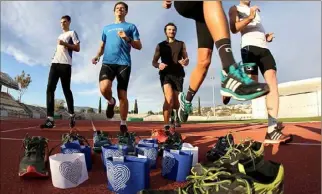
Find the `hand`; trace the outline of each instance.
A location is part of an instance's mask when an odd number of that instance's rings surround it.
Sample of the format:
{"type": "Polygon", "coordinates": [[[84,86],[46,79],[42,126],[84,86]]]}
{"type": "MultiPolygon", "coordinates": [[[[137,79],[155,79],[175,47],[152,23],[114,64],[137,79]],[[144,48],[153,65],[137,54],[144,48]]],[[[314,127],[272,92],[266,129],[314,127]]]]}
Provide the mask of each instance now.
{"type": "Polygon", "coordinates": [[[127,41],[128,41],[128,37],[127,37],[125,32],[122,30],[120,31],[118,31],[118,33],[119,37],[127,41]]]}
{"type": "Polygon", "coordinates": [[[163,63],[160,63],[159,66],[159,70],[161,70],[161,71],[167,67],[167,65],[163,63]]]}
{"type": "Polygon", "coordinates": [[[62,40],[58,39],[57,42],[58,46],[59,45],[65,46],[66,43],[62,40]]]}
{"type": "Polygon", "coordinates": [[[273,40],[274,37],[275,39],[274,33],[269,33],[267,34],[266,35],[266,41],[268,42],[272,42],[273,40]]]}
{"type": "Polygon", "coordinates": [[[182,59],[178,61],[180,65],[181,64],[183,67],[188,65],[189,59],[188,58],[184,59],[182,57],[182,59]]]}
{"type": "Polygon", "coordinates": [[[253,20],[256,16],[256,13],[257,11],[260,12],[260,10],[258,6],[252,6],[250,9],[250,13],[249,18],[253,20]]]}
{"type": "Polygon", "coordinates": [[[92,64],[95,64],[95,66],[100,59],[101,58],[97,56],[92,59],[92,64]]]}
{"type": "Polygon", "coordinates": [[[162,4],[163,8],[167,9],[171,8],[172,2],[170,1],[163,1],[163,6],[162,4]]]}

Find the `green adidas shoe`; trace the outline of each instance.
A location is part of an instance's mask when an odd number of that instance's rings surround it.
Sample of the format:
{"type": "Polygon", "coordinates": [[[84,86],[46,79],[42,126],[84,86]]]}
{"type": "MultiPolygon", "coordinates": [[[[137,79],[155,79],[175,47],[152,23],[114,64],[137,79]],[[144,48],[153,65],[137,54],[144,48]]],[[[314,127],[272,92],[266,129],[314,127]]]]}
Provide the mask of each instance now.
{"type": "Polygon", "coordinates": [[[265,95],[269,93],[269,88],[267,84],[263,83],[258,83],[252,80],[243,70],[244,66],[253,66],[256,64],[252,63],[248,63],[250,64],[234,64],[229,67],[229,72],[224,72],[226,71],[222,70],[221,77],[221,94],[222,96],[231,97],[237,100],[243,101],[255,99],[265,95]]]}
{"type": "Polygon", "coordinates": [[[182,92],[180,92],[178,96],[178,98],[180,106],[178,111],[178,115],[180,122],[187,122],[189,115],[190,114],[193,112],[192,104],[191,102],[187,102],[186,99],[186,95],[182,92]]]}
{"type": "Polygon", "coordinates": [[[48,154],[46,157],[46,149],[49,154],[48,149],[48,139],[47,139],[43,137],[31,137],[27,135],[26,136],[23,141],[24,153],[24,155],[20,162],[19,167],[19,173],[18,173],[20,177],[48,177],[49,175],[46,162],[48,161],[48,154]]]}

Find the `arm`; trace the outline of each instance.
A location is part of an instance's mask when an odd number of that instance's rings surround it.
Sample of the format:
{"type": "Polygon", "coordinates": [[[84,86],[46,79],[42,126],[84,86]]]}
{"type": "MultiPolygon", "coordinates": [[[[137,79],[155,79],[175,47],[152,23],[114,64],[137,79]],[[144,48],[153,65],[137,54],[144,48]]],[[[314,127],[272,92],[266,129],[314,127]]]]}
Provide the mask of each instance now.
{"type": "Polygon", "coordinates": [[[80,50],[80,41],[76,32],[74,31],[73,30],[71,37],[74,44],[69,44],[65,42],[64,41],[63,46],[67,47],[67,48],[72,50],[76,52],[79,52],[80,50]]]}
{"type": "Polygon", "coordinates": [[[74,44],[69,44],[65,42],[64,41],[63,46],[67,47],[67,48],[72,50],[76,52],[79,52],[80,50],[80,43],[74,44]]]}
{"type": "Polygon", "coordinates": [[[185,61],[185,65],[186,67],[189,63],[189,60],[187,52],[185,43],[183,41],[183,51],[182,49],[183,58],[185,61]]]}
{"type": "Polygon", "coordinates": [[[159,64],[158,61],[160,57],[160,48],[158,44],[155,50],[155,52],[153,58],[152,64],[155,68],[159,68],[159,64]]]}
{"type": "Polygon", "coordinates": [[[100,57],[104,54],[104,50],[106,42],[106,36],[104,32],[104,29],[102,35],[102,40],[100,45],[96,56],[92,59],[92,63],[94,64],[98,64],[96,63],[98,62],[100,57]]]}
{"type": "Polygon", "coordinates": [[[130,38],[127,40],[132,47],[138,50],[141,50],[142,49],[142,45],[140,40],[140,36],[138,31],[135,25],[133,25],[133,29],[132,34],[133,39],[131,38],[130,38]]]}
{"type": "Polygon", "coordinates": [[[235,34],[243,30],[253,19],[249,16],[243,20],[241,22],[237,13],[237,8],[236,6],[232,6],[229,11],[230,28],[232,33],[235,34]]]}
{"type": "Polygon", "coordinates": [[[104,54],[105,42],[103,41],[102,40],[98,50],[96,57],[97,58],[99,58],[104,54]]]}

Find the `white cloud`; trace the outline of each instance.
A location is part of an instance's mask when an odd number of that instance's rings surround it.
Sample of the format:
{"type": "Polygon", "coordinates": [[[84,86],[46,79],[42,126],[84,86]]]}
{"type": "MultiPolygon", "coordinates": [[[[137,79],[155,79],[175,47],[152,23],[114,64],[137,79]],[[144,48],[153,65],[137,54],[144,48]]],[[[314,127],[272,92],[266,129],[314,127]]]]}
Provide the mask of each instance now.
{"type": "MultiPolygon", "coordinates": [[[[99,64],[95,66],[91,64],[91,58],[96,54],[100,41],[102,27],[114,21],[113,10],[114,2],[30,2],[12,1],[10,2],[1,2],[1,52],[11,55],[18,61],[30,65],[42,65],[49,66],[55,49],[56,40],[60,32],[60,17],[67,14],[72,17],[71,28],[78,32],[81,43],[81,51],[73,55],[74,60],[72,82],[78,86],[78,95],[99,96],[98,77],[101,65],[99,64]],[[82,84],[93,84],[93,89],[81,91],[82,84]]],[[[278,64],[278,79],[282,82],[318,76],[321,70],[321,49],[320,40],[321,28],[320,7],[318,2],[282,2],[260,2],[261,12],[265,29],[275,32],[276,38],[270,45],[271,50],[278,64]],[[301,13],[300,17],[293,18],[301,13]]],[[[184,87],[185,92],[190,81],[190,75],[196,63],[196,53],[197,45],[195,25],[193,20],[183,18],[177,14],[175,10],[164,10],[161,6],[161,2],[155,2],[129,1],[129,13],[126,20],[135,23],[139,30],[143,46],[142,51],[132,50],[132,75],[129,87],[128,94],[131,104],[136,98],[140,103],[140,111],[161,109],[163,97],[157,70],[151,66],[151,62],[156,44],[164,39],[163,28],[166,23],[173,22],[177,24],[178,28],[177,38],[186,42],[191,63],[186,69],[186,77],[184,87]]],[[[215,83],[216,103],[221,102],[220,89],[220,76],[221,64],[216,50],[214,52],[211,67],[208,71],[208,75],[197,95],[201,97],[202,104],[212,105],[212,88],[215,83]],[[209,76],[215,76],[216,80],[209,80],[209,76]]],[[[233,49],[236,60],[240,60],[240,35],[232,35],[233,49]]],[[[113,92],[116,88],[116,83],[113,84],[113,92]]],[[[45,83],[48,77],[43,77],[45,83]]],[[[223,4],[227,6],[228,2],[223,4]]]]}

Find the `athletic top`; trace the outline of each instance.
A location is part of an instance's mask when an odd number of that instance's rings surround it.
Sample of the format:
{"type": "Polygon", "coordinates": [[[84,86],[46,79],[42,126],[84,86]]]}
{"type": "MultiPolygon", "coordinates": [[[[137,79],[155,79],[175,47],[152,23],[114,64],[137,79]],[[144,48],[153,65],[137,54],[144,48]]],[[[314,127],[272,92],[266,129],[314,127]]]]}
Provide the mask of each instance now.
{"type": "MultiPolygon", "coordinates": [[[[72,50],[65,47],[65,46],[57,44],[56,50],[52,59],[52,63],[56,63],[67,64],[72,65],[72,50]]],[[[68,31],[59,35],[58,39],[63,41],[69,44],[76,44],[80,42],[80,41],[76,32],[77,31],[68,31]]]]}
{"type": "Polygon", "coordinates": [[[178,61],[182,59],[183,55],[183,48],[184,42],[182,41],[176,40],[173,42],[163,41],[158,44],[159,52],[160,52],[161,62],[167,65],[167,67],[158,73],[163,74],[170,74],[180,76],[185,76],[184,68],[178,61]]]}
{"type": "Polygon", "coordinates": [[[134,40],[139,40],[140,36],[136,26],[134,24],[126,22],[121,22],[123,23],[116,23],[105,26],[102,33],[102,41],[105,42],[104,55],[103,60],[103,64],[108,64],[127,65],[131,65],[131,58],[130,53],[131,49],[131,45],[128,43],[118,35],[118,31],[119,31],[123,30],[128,37],[134,40]]]}
{"type": "MultiPolygon", "coordinates": [[[[256,15],[252,22],[249,23],[241,32],[242,37],[241,38],[241,46],[242,48],[246,46],[255,46],[263,48],[267,48],[267,44],[266,40],[265,31],[263,26],[261,22],[261,18],[260,17],[259,12],[256,12],[256,15]]],[[[242,5],[237,5],[238,17],[239,15],[240,20],[242,20],[250,15],[250,7],[242,5]]]]}

